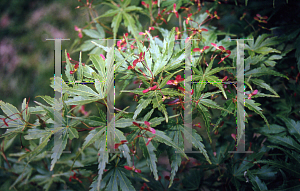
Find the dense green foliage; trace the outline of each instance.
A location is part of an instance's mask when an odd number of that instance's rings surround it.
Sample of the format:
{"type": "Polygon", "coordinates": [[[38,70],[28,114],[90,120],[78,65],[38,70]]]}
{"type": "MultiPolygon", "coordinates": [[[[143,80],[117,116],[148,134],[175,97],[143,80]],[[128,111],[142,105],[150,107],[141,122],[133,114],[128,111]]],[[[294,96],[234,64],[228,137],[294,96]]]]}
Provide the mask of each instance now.
{"type": "Polygon", "coordinates": [[[173,0],[162,1],[117,0],[115,1],[91,1],[79,2],[80,8],[88,12],[90,21],[84,26],[75,26],[78,37],[69,49],[64,50],[63,77],[52,78],[50,86],[53,90],[62,92],[62,98],[58,100],[49,95],[36,97],[35,106],[30,106],[28,100],[24,98],[20,110],[4,100],[0,100],[2,112],[0,126],[3,131],[1,138],[0,177],[0,190],[136,190],[300,190],[300,106],[299,102],[300,40],[299,15],[296,8],[300,8],[300,3],[296,1],[250,0],[207,1],[173,0]],[[227,152],[235,150],[236,137],[239,141],[242,132],[237,127],[237,113],[244,112],[237,106],[236,85],[223,82],[236,81],[237,42],[229,39],[251,39],[245,41],[244,61],[245,93],[246,150],[255,152],[251,154],[231,154],[227,152]],[[192,93],[187,92],[183,77],[186,61],[186,43],[191,43],[192,93]],[[192,95],[192,109],[193,131],[184,131],[185,94],[192,95]],[[115,115],[112,121],[107,121],[108,87],[115,83],[115,115]],[[107,153],[107,131],[111,126],[113,120],[115,120],[114,140],[117,153],[107,153]],[[184,153],[184,138],[189,142],[198,153],[184,153]],[[170,168],[165,168],[159,160],[167,160],[170,168]],[[102,39],[115,39],[113,48],[109,46],[108,41],[102,39]],[[86,108],[96,108],[98,112],[88,112],[86,108]],[[114,80],[108,76],[114,71],[114,80]],[[74,54],[79,52],[79,58],[75,59],[74,54]],[[62,126],[57,126],[55,121],[59,121],[62,126]],[[81,83],[89,81],[94,83],[81,83]]]}

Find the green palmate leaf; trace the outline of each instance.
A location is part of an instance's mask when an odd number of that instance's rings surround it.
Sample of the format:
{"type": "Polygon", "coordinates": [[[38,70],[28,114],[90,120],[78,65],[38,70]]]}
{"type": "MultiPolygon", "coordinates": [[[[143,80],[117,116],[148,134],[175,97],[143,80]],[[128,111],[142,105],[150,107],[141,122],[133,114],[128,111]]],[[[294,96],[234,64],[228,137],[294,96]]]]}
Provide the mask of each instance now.
{"type": "Polygon", "coordinates": [[[165,118],[161,117],[154,117],[156,118],[152,118],[149,122],[151,123],[151,127],[154,127],[160,124],[161,124],[161,122],[165,121],[165,118]]]}
{"type": "Polygon", "coordinates": [[[109,154],[106,150],[106,136],[102,135],[100,139],[100,143],[99,154],[100,154],[98,158],[98,164],[99,162],[98,169],[99,170],[98,173],[97,186],[97,190],[100,190],[101,182],[103,173],[107,163],[108,163],[109,158],[109,154]]]}
{"type": "Polygon", "coordinates": [[[143,121],[148,121],[153,113],[154,111],[154,107],[151,111],[144,116],[143,121]]]}
{"type": "Polygon", "coordinates": [[[77,96],[73,96],[75,97],[68,99],[70,100],[68,100],[64,102],[68,105],[83,105],[95,102],[100,100],[99,97],[89,97],[77,96]]]}
{"type": "Polygon", "coordinates": [[[187,141],[188,140],[191,144],[192,142],[193,146],[200,150],[200,151],[204,156],[209,163],[210,164],[212,164],[209,158],[209,156],[208,156],[204,146],[202,143],[202,139],[200,135],[199,135],[195,129],[192,129],[192,133],[188,132],[190,131],[184,131],[185,127],[181,125],[180,128],[181,132],[185,134],[184,135],[187,141]]]}
{"type": "Polygon", "coordinates": [[[155,93],[153,100],[152,101],[154,110],[156,108],[158,108],[158,110],[164,113],[167,124],[168,122],[168,116],[167,111],[164,104],[163,105],[163,101],[161,95],[162,94],[156,95],[158,94],[156,90],[155,93]]]}
{"type": "MultiPolygon", "coordinates": [[[[122,117],[126,117],[127,116],[125,112],[125,110],[126,110],[131,106],[127,106],[127,107],[115,115],[115,119],[117,120],[122,117]]],[[[128,112],[127,114],[129,114],[128,112]]]]}
{"type": "Polygon", "coordinates": [[[205,75],[193,75],[192,77],[193,81],[206,82],[205,79],[205,75]]]}
{"type": "Polygon", "coordinates": [[[264,63],[267,65],[265,66],[270,66],[274,67],[276,64],[276,62],[274,61],[266,60],[264,63]]]}
{"type": "Polygon", "coordinates": [[[99,94],[99,97],[103,97],[104,99],[105,95],[105,82],[107,81],[103,81],[102,78],[103,77],[99,77],[101,76],[95,73],[93,73],[93,77],[95,78],[95,88],[99,94]]]}
{"type": "Polygon", "coordinates": [[[198,103],[198,110],[202,116],[205,123],[206,129],[207,127],[207,132],[210,140],[211,142],[210,133],[209,135],[210,131],[210,128],[211,116],[207,108],[202,105],[203,104],[198,103]]]}
{"type": "MultiPolygon", "coordinates": [[[[201,76],[203,76],[203,71],[201,67],[200,66],[198,71],[197,67],[192,67],[192,71],[199,76],[198,78],[201,76]]],[[[215,69],[217,69],[216,67],[215,69]]],[[[196,76],[195,74],[194,76],[196,76]]]]}
{"type": "MultiPolygon", "coordinates": [[[[26,124],[21,120],[20,119],[20,115],[18,114],[19,112],[15,107],[8,103],[6,103],[0,100],[0,104],[2,111],[8,116],[4,116],[0,115],[1,119],[5,119],[5,124],[3,120],[0,120],[0,126],[1,128],[5,128],[8,130],[0,137],[9,136],[10,139],[11,138],[16,134],[20,132],[24,129],[26,124]],[[13,115],[13,112],[16,112],[16,115],[13,115]],[[5,118],[8,117],[10,118],[5,118]],[[7,124],[8,126],[5,125],[7,124]],[[14,127],[16,128],[11,128],[14,127]]],[[[24,112],[26,112],[25,110],[24,112]]]]}
{"type": "MultiPolygon", "coordinates": [[[[224,118],[224,116],[225,118],[228,114],[229,113],[223,110],[221,112],[221,116],[216,123],[214,129],[212,131],[214,132],[218,127],[222,120],[223,122],[224,118]]],[[[227,106],[227,110],[231,111],[232,112],[234,111],[235,107],[235,105],[232,100],[228,100],[225,104],[227,106]]]]}
{"type": "Polygon", "coordinates": [[[90,66],[86,65],[85,66],[84,68],[83,66],[83,75],[87,78],[88,78],[92,79],[93,77],[93,75],[92,75],[94,71],[95,73],[94,68],[93,70],[90,66]]]}
{"type": "Polygon", "coordinates": [[[107,61],[106,69],[107,73],[106,76],[107,74],[107,79],[105,83],[105,86],[106,94],[108,94],[108,92],[112,87],[113,89],[114,76],[113,78],[114,74],[114,50],[112,46],[110,49],[109,47],[109,50],[107,54],[107,56],[106,63],[107,61]]]}
{"type": "Polygon", "coordinates": [[[46,102],[50,105],[53,106],[55,103],[55,101],[57,105],[60,105],[58,101],[55,99],[51,97],[46,95],[47,96],[37,96],[35,97],[40,97],[46,102]]]}
{"type": "MultiPolygon", "coordinates": [[[[83,52],[88,51],[89,51],[95,47],[95,45],[90,41],[92,40],[88,40],[84,41],[84,42],[80,47],[78,50],[85,51],[83,52]]],[[[73,70],[74,69],[72,65],[70,66],[70,70],[73,70]]],[[[73,78],[75,77],[69,73],[69,75],[73,78]]]]}
{"type": "Polygon", "coordinates": [[[251,172],[252,171],[247,170],[247,176],[249,176],[249,178],[253,186],[254,186],[253,189],[259,191],[267,191],[268,189],[265,183],[261,181],[258,177],[253,175],[251,172]]]}
{"type": "Polygon", "coordinates": [[[68,129],[69,138],[72,140],[74,138],[79,138],[78,131],[74,128],[70,127],[66,128],[68,129]]]}
{"type": "MultiPolygon", "coordinates": [[[[176,149],[172,148],[169,148],[167,151],[170,163],[171,163],[171,173],[170,177],[169,188],[172,186],[173,182],[175,176],[179,166],[181,165],[181,161],[182,161],[180,153],[176,152],[176,149]]],[[[181,132],[178,125],[179,124],[175,125],[170,129],[169,134],[168,136],[172,138],[171,139],[177,146],[181,145],[180,148],[182,148],[183,142],[183,138],[180,132],[181,132]]]]}
{"type": "Polygon", "coordinates": [[[104,17],[110,17],[115,15],[119,13],[119,12],[118,8],[117,10],[115,9],[111,9],[107,11],[107,12],[96,18],[95,19],[101,18],[104,17]]]}
{"type": "Polygon", "coordinates": [[[278,96],[270,94],[258,93],[256,95],[252,96],[252,98],[265,97],[278,97],[278,96]]]}
{"type": "Polygon", "coordinates": [[[171,165],[171,169],[172,167],[171,173],[169,185],[168,187],[170,188],[172,186],[177,170],[178,172],[178,168],[181,164],[181,160],[182,162],[180,154],[176,153],[174,155],[175,150],[173,149],[172,148],[170,152],[174,152],[173,153],[171,158],[169,158],[171,165]]]}
{"type": "MultiPolygon", "coordinates": [[[[34,107],[28,107],[28,112],[31,114],[44,114],[47,112],[40,106],[36,106],[34,107]]],[[[1,120],[0,122],[1,124],[1,120]]]]}
{"type": "Polygon", "coordinates": [[[222,164],[224,162],[229,154],[228,151],[231,150],[231,146],[233,150],[233,146],[235,145],[232,145],[228,143],[229,144],[222,144],[217,146],[216,153],[217,156],[216,157],[217,164],[215,165],[222,164]]]}
{"type": "Polygon", "coordinates": [[[85,85],[79,84],[75,85],[74,84],[73,88],[69,88],[69,89],[68,93],[72,95],[76,95],[85,97],[90,96],[100,99],[104,98],[102,97],[100,97],[99,94],[98,94],[93,90],[89,87],[85,85]]]}
{"type": "Polygon", "coordinates": [[[291,151],[291,152],[285,148],[283,148],[278,146],[270,145],[272,146],[267,146],[271,148],[276,148],[282,151],[287,155],[288,155],[290,159],[294,161],[298,164],[300,164],[300,155],[299,153],[292,150],[291,151]]]}
{"type": "MultiPolygon", "coordinates": [[[[187,155],[184,152],[181,148],[172,141],[170,137],[165,134],[164,132],[157,130],[156,129],[155,137],[153,139],[153,140],[163,143],[176,149],[181,155],[182,156],[188,159],[187,155]]],[[[153,135],[152,133],[148,132],[145,133],[150,137],[152,137],[153,135]]],[[[152,128],[152,123],[151,126],[152,128]]]]}
{"type": "MultiPolygon", "coordinates": [[[[269,46],[275,45],[280,43],[281,40],[276,37],[271,37],[271,35],[269,34],[264,34],[260,35],[256,40],[254,44],[253,41],[248,41],[248,43],[250,47],[248,47],[252,50],[253,50],[266,47],[269,46]],[[267,38],[270,37],[272,38],[267,38]]],[[[252,36],[249,38],[253,38],[252,36]]]]}
{"type": "Polygon", "coordinates": [[[208,82],[212,83],[210,84],[212,85],[219,88],[222,92],[224,97],[225,97],[226,100],[227,98],[227,96],[224,89],[222,84],[220,83],[218,83],[216,82],[221,80],[214,76],[206,76],[205,78],[208,82]]]}
{"type": "Polygon", "coordinates": [[[9,147],[10,149],[10,147],[14,142],[14,141],[17,136],[18,135],[14,135],[14,136],[11,137],[13,138],[5,137],[4,139],[2,143],[3,144],[0,144],[3,149],[4,153],[9,147]]]}
{"type": "MultiPolygon", "coordinates": [[[[118,181],[116,172],[116,168],[113,168],[110,173],[109,182],[107,184],[106,189],[107,191],[109,190],[114,191],[118,191],[118,181]]],[[[106,183],[108,181],[107,179],[106,183]]]]}
{"type": "MultiPolygon", "coordinates": [[[[97,31],[92,29],[83,29],[82,31],[88,36],[92,38],[99,39],[103,38],[103,34],[101,34],[97,31]]],[[[101,27],[98,23],[98,28],[100,26],[101,27]]]]}
{"type": "Polygon", "coordinates": [[[166,45],[168,46],[167,55],[167,57],[168,61],[171,57],[173,53],[173,51],[175,40],[175,27],[173,27],[169,34],[168,38],[167,39],[163,39],[167,41],[166,45]]]}
{"type": "Polygon", "coordinates": [[[273,93],[276,97],[280,97],[279,96],[274,89],[269,86],[271,85],[266,84],[263,80],[259,79],[253,79],[252,77],[251,81],[255,84],[263,88],[268,90],[273,93]]]}
{"type": "Polygon", "coordinates": [[[215,58],[217,57],[215,55],[211,60],[209,64],[204,73],[207,77],[209,70],[210,72],[215,58]]]}
{"type": "Polygon", "coordinates": [[[28,140],[41,138],[47,135],[49,135],[49,133],[52,133],[46,130],[33,129],[29,129],[28,132],[28,134],[23,137],[27,140],[28,140]]]}
{"type": "Polygon", "coordinates": [[[99,74],[102,79],[101,80],[101,81],[105,81],[106,77],[106,66],[105,62],[99,55],[93,54],[89,56],[91,57],[90,58],[95,67],[99,74]]]}
{"type": "Polygon", "coordinates": [[[174,27],[170,33],[169,33],[168,37],[164,39],[162,54],[164,54],[160,57],[158,57],[158,59],[155,63],[153,69],[153,73],[155,76],[159,74],[165,67],[170,59],[172,54],[173,54],[173,50],[175,38],[175,29],[174,27]]]}
{"type": "MultiPolygon", "coordinates": [[[[147,31],[146,32],[148,36],[150,41],[150,45],[149,50],[151,53],[152,58],[153,56],[153,61],[156,62],[160,59],[161,55],[161,54],[160,50],[158,46],[153,39],[151,34],[147,31]]],[[[152,66],[152,62],[151,65],[148,64],[151,71],[152,66]]]]}
{"type": "Polygon", "coordinates": [[[249,109],[255,112],[261,116],[264,120],[268,127],[270,128],[269,124],[266,118],[262,113],[261,110],[263,110],[259,107],[257,107],[261,104],[254,102],[254,100],[249,99],[245,99],[245,106],[249,109]]]}
{"type": "MultiPolygon", "coordinates": [[[[55,90],[53,91],[57,91],[62,93],[66,93],[69,88],[69,86],[65,83],[63,79],[59,77],[55,77],[52,81],[50,86],[55,90]]],[[[74,78],[73,81],[75,81],[74,78]]]]}
{"type": "MultiPolygon", "coordinates": [[[[128,165],[131,166],[132,166],[131,158],[130,153],[130,151],[127,145],[125,144],[118,146],[119,149],[127,160],[128,165]]],[[[115,137],[115,141],[116,143],[120,143],[123,140],[127,140],[126,137],[125,137],[123,132],[117,129],[115,129],[114,133],[115,137]]]]}
{"type": "Polygon", "coordinates": [[[16,184],[25,179],[24,184],[28,183],[28,180],[31,176],[33,172],[34,167],[33,169],[30,165],[25,166],[23,165],[14,165],[13,168],[15,168],[14,171],[17,172],[20,170],[18,169],[23,169],[22,172],[15,181],[10,187],[11,190],[16,184]]]}
{"type": "MultiPolygon", "coordinates": [[[[205,72],[207,76],[210,76],[221,71],[230,69],[234,69],[237,67],[217,67],[219,68],[215,68],[209,71],[207,69],[205,72]]],[[[222,81],[221,79],[220,81],[222,81]]]]}
{"type": "Polygon", "coordinates": [[[23,155],[17,160],[20,161],[25,158],[28,157],[33,157],[37,155],[47,144],[52,134],[52,132],[49,132],[48,134],[43,137],[42,136],[42,141],[34,150],[23,155]]]}
{"type": "Polygon", "coordinates": [[[300,140],[300,123],[298,120],[297,122],[292,119],[282,118],[281,118],[285,123],[288,129],[288,132],[293,136],[297,139],[295,140],[300,140]]]}
{"type": "Polygon", "coordinates": [[[136,23],[134,19],[131,15],[124,12],[123,13],[124,23],[125,27],[128,27],[128,31],[132,33],[132,34],[136,34],[137,32],[135,23],[136,23]]]}
{"type": "Polygon", "coordinates": [[[299,152],[300,152],[300,147],[299,143],[292,138],[293,137],[283,136],[285,137],[277,136],[268,136],[268,141],[270,141],[270,142],[284,146],[290,149],[293,149],[299,152]]]}
{"type": "Polygon", "coordinates": [[[116,38],[116,35],[119,28],[120,23],[122,19],[122,12],[117,12],[119,13],[115,16],[114,17],[112,21],[111,27],[113,28],[114,38],[116,38]]]}
{"type": "Polygon", "coordinates": [[[148,141],[146,138],[142,137],[139,138],[140,147],[143,153],[143,155],[146,159],[148,166],[149,164],[150,169],[153,174],[155,179],[158,180],[158,175],[157,166],[156,161],[157,163],[157,158],[155,154],[156,149],[155,148],[151,142],[146,146],[146,144],[148,141]]]}
{"type": "Polygon", "coordinates": [[[60,157],[67,144],[68,137],[67,130],[68,129],[64,129],[59,132],[57,132],[54,136],[55,141],[54,141],[53,154],[51,156],[52,161],[51,162],[50,171],[52,171],[55,165],[55,164],[60,157]],[[56,138],[57,135],[57,140],[56,138]]]}
{"type": "Polygon", "coordinates": [[[206,106],[207,107],[215,108],[218,109],[228,112],[228,113],[232,113],[232,112],[219,106],[218,105],[217,103],[209,99],[201,99],[199,103],[206,106]]]}
{"type": "Polygon", "coordinates": [[[283,161],[271,160],[258,160],[253,163],[255,164],[267,164],[275,168],[280,169],[284,169],[286,171],[290,174],[292,174],[298,176],[300,175],[300,171],[299,167],[292,164],[287,163],[283,161]]]}
{"type": "Polygon", "coordinates": [[[87,117],[80,117],[66,116],[70,118],[79,120],[83,122],[92,127],[101,126],[106,126],[106,122],[102,120],[104,119],[103,118],[95,116],[90,116],[86,118],[87,117]]]}
{"type": "Polygon", "coordinates": [[[146,99],[140,99],[139,103],[140,103],[137,107],[135,112],[134,113],[133,119],[137,119],[136,118],[140,112],[150,104],[152,95],[153,95],[153,92],[151,92],[151,96],[147,97],[149,98],[145,100],[146,99]]]}
{"type": "Polygon", "coordinates": [[[247,78],[250,74],[253,77],[257,77],[265,75],[272,75],[277,76],[284,77],[288,79],[289,79],[288,77],[280,73],[270,69],[271,68],[260,67],[258,68],[256,68],[249,71],[245,73],[245,75],[247,78]]]}
{"type": "Polygon", "coordinates": [[[97,22],[96,27],[99,35],[99,39],[105,38],[105,32],[102,26],[100,26],[97,22]]]}
{"type": "Polygon", "coordinates": [[[177,69],[179,67],[181,67],[179,66],[186,64],[182,61],[185,59],[185,50],[183,47],[183,49],[174,54],[174,56],[172,56],[170,63],[167,64],[165,68],[165,71],[169,71],[177,69]]]}
{"type": "Polygon", "coordinates": [[[236,163],[233,170],[233,176],[238,176],[243,177],[244,175],[244,170],[245,172],[248,168],[249,169],[255,165],[256,164],[251,161],[254,161],[254,159],[259,160],[260,160],[262,156],[263,156],[266,151],[266,149],[264,146],[260,151],[259,153],[254,153],[246,157],[240,165],[240,163],[236,163]],[[250,162],[248,162],[249,160],[250,162]]]}
{"type": "MultiPolygon", "coordinates": [[[[132,6],[130,6],[126,8],[125,9],[126,12],[135,11],[140,11],[144,10],[140,7],[132,6]]],[[[126,4],[126,6],[127,6],[127,5],[126,4]]]]}
{"type": "Polygon", "coordinates": [[[272,180],[276,179],[276,169],[274,167],[267,165],[265,165],[258,169],[255,169],[251,170],[251,172],[254,176],[255,175],[264,180],[272,180]]]}
{"type": "Polygon", "coordinates": [[[281,133],[286,131],[286,128],[282,126],[276,124],[272,124],[271,123],[270,128],[265,128],[267,127],[266,125],[262,127],[258,128],[257,127],[258,132],[264,135],[269,136],[271,134],[276,134],[281,133]]]}
{"type": "Polygon", "coordinates": [[[161,90],[161,93],[165,96],[184,96],[184,94],[176,90],[169,88],[165,88],[161,90]]]}
{"type": "Polygon", "coordinates": [[[118,120],[115,122],[115,127],[123,128],[126,127],[132,126],[132,122],[136,121],[134,119],[126,118],[122,118],[118,120]]]}
{"type": "Polygon", "coordinates": [[[132,185],[131,181],[126,177],[124,173],[117,168],[116,169],[117,174],[116,172],[116,174],[118,178],[119,182],[118,182],[122,191],[132,191],[136,189],[132,186],[132,185]]]}
{"type": "Polygon", "coordinates": [[[142,91],[145,89],[143,88],[138,88],[134,90],[123,90],[120,92],[126,92],[127,93],[128,92],[140,95],[144,95],[144,93],[142,91]]]}
{"type": "Polygon", "coordinates": [[[64,118],[62,117],[61,113],[52,107],[49,107],[45,106],[38,102],[34,101],[37,104],[44,108],[45,111],[47,111],[47,113],[53,121],[53,123],[56,122],[62,125],[62,124],[66,125],[66,122],[64,118]]]}
{"type": "Polygon", "coordinates": [[[9,103],[6,103],[1,100],[0,101],[0,105],[2,110],[7,116],[8,117],[16,122],[19,122],[24,124],[24,122],[19,119],[21,117],[18,114],[20,113],[17,108],[9,103]]]}
{"type": "Polygon", "coordinates": [[[95,142],[95,141],[100,139],[103,135],[103,133],[105,133],[106,128],[102,127],[101,128],[97,128],[89,132],[88,136],[86,137],[82,147],[82,151],[83,150],[90,145],[95,142]]]}
{"type": "Polygon", "coordinates": [[[259,63],[265,59],[264,55],[258,55],[254,56],[250,56],[246,59],[245,60],[245,71],[248,71],[250,69],[250,65],[255,65],[259,63]]]}

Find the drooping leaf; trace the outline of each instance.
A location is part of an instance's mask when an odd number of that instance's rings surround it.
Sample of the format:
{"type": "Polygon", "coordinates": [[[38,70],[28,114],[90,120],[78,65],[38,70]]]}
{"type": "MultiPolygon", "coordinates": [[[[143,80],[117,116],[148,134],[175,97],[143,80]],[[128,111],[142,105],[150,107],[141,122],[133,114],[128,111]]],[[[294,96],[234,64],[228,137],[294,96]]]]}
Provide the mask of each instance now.
{"type": "Polygon", "coordinates": [[[98,190],[100,190],[101,182],[103,173],[109,158],[109,154],[106,150],[106,136],[102,135],[100,139],[100,144],[98,162],[99,163],[98,168],[99,172],[98,170],[97,189],[98,190]]]}
{"type": "Polygon", "coordinates": [[[71,127],[68,127],[68,131],[69,137],[72,141],[73,138],[79,138],[78,132],[75,128],[71,127]]]}
{"type": "Polygon", "coordinates": [[[157,166],[156,161],[157,163],[157,158],[155,154],[156,149],[155,148],[151,142],[146,146],[146,144],[148,141],[146,138],[142,137],[139,138],[140,147],[143,153],[143,155],[146,159],[148,166],[149,164],[150,169],[153,174],[155,179],[158,180],[158,173],[157,166]]]}
{"type": "Polygon", "coordinates": [[[250,99],[245,99],[245,106],[249,109],[255,112],[261,116],[264,120],[268,127],[270,128],[269,124],[266,118],[261,111],[262,109],[259,107],[257,107],[261,104],[254,102],[254,100],[250,99]]]}
{"type": "Polygon", "coordinates": [[[282,118],[281,118],[285,123],[287,127],[290,134],[296,138],[296,140],[300,140],[300,123],[298,120],[297,122],[292,119],[282,118]]]}
{"type": "Polygon", "coordinates": [[[52,161],[51,162],[50,171],[52,171],[55,165],[55,164],[60,157],[67,144],[68,136],[66,129],[61,130],[61,131],[54,135],[54,146],[52,152],[54,153],[51,156],[52,161]],[[56,138],[57,135],[57,140],[56,138]]]}
{"type": "MultiPolygon", "coordinates": [[[[151,100],[152,99],[147,98],[149,99],[143,100],[145,99],[140,99],[139,103],[140,103],[137,107],[134,113],[133,119],[137,119],[136,118],[140,112],[150,104],[151,100]]],[[[148,96],[151,97],[153,96],[148,96]]]]}
{"type": "Polygon", "coordinates": [[[252,171],[247,170],[247,175],[248,175],[251,182],[254,187],[252,188],[259,191],[267,191],[268,189],[265,183],[261,181],[258,177],[253,175],[251,172],[252,171]]]}
{"type": "Polygon", "coordinates": [[[202,143],[202,139],[200,135],[199,135],[195,129],[192,129],[192,133],[188,132],[190,131],[185,131],[185,127],[181,125],[180,124],[180,129],[183,134],[184,132],[184,135],[186,139],[187,140],[191,143],[192,143],[193,146],[200,150],[200,151],[205,157],[209,164],[213,164],[212,163],[210,160],[208,154],[207,156],[207,151],[205,149],[204,145],[202,143]]]}

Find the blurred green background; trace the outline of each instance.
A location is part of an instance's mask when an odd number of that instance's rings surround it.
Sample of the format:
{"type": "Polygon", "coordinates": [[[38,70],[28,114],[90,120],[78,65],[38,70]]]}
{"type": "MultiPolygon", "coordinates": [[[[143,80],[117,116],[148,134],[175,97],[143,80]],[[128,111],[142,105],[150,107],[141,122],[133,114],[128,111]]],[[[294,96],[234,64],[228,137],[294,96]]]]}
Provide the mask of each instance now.
{"type": "Polygon", "coordinates": [[[69,38],[71,41],[63,41],[62,46],[62,50],[68,49],[74,41],[78,34],[74,29],[74,25],[83,25],[88,18],[82,10],[75,8],[79,5],[78,1],[64,0],[45,0],[41,1],[37,0],[2,0],[0,3],[0,90],[0,100],[10,103],[20,108],[21,103],[24,98],[30,98],[32,105],[36,95],[47,95],[54,96],[54,92],[50,86],[50,78],[54,76],[54,42],[44,40],[47,38],[69,38]]]}

